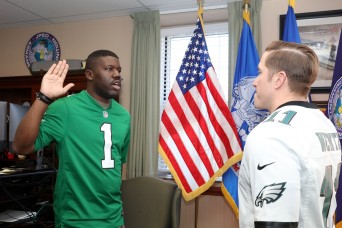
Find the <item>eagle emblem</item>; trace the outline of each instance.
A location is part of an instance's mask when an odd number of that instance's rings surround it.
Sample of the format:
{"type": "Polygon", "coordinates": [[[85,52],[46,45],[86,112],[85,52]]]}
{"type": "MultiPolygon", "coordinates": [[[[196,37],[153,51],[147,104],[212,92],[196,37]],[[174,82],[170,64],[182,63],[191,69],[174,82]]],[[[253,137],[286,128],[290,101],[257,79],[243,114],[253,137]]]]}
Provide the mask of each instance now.
{"type": "Polygon", "coordinates": [[[256,206],[262,208],[264,204],[265,201],[267,205],[268,204],[276,201],[284,194],[282,194],[286,188],[285,189],[286,182],[281,182],[283,183],[274,183],[270,185],[267,185],[261,190],[256,198],[255,203],[256,206]]]}

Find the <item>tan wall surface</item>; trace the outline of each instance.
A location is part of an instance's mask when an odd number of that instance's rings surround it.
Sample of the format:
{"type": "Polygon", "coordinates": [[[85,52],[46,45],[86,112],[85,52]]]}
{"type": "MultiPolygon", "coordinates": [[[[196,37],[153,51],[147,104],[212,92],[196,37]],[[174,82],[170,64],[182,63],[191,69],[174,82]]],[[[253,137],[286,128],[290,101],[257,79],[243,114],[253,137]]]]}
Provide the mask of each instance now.
{"type": "MultiPolygon", "coordinates": [[[[130,88],[130,73],[131,51],[131,43],[133,31],[133,24],[130,16],[124,16],[105,19],[39,26],[34,26],[25,28],[5,29],[0,30],[0,77],[7,76],[12,76],[29,75],[30,73],[25,64],[24,59],[24,50],[27,43],[34,34],[41,32],[48,32],[55,36],[60,44],[61,52],[61,58],[66,59],[85,59],[90,52],[99,49],[110,49],[118,54],[123,70],[122,74],[124,78],[120,101],[129,110],[130,88]]],[[[262,35],[262,43],[263,49],[273,40],[279,39],[279,15],[286,14],[287,10],[288,0],[264,0],[263,4],[261,21],[263,30],[262,35]]],[[[295,13],[342,9],[342,0],[297,0],[295,13]]],[[[182,25],[194,25],[197,17],[197,12],[161,15],[161,26],[164,27],[182,25]]],[[[204,10],[204,19],[205,23],[224,21],[228,20],[228,10],[226,9],[208,10],[204,10]]]]}
{"type": "Polygon", "coordinates": [[[107,19],[94,20],[60,24],[28,27],[27,28],[5,29],[0,30],[0,77],[5,76],[22,76],[30,75],[30,71],[27,68],[24,59],[24,52],[27,43],[34,34],[41,32],[47,32],[51,34],[58,40],[61,51],[61,59],[79,59],[84,60],[92,52],[99,49],[108,49],[114,52],[119,56],[122,69],[122,75],[124,79],[123,86],[120,97],[120,101],[126,109],[129,109],[130,89],[130,72],[131,50],[131,45],[133,30],[133,24],[130,16],[124,17],[115,17],[107,19]]]}

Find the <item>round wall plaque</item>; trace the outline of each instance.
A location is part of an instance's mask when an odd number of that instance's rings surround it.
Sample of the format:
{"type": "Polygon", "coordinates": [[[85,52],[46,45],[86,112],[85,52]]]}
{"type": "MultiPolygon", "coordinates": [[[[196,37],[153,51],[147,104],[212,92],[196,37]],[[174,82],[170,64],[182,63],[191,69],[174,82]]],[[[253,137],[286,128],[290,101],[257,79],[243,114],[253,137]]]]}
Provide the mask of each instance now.
{"type": "Polygon", "coordinates": [[[42,32],[34,35],[28,42],[25,49],[25,62],[28,68],[30,68],[30,65],[34,62],[38,61],[42,61],[59,60],[60,58],[60,46],[56,38],[52,35],[46,32],[42,32]]]}

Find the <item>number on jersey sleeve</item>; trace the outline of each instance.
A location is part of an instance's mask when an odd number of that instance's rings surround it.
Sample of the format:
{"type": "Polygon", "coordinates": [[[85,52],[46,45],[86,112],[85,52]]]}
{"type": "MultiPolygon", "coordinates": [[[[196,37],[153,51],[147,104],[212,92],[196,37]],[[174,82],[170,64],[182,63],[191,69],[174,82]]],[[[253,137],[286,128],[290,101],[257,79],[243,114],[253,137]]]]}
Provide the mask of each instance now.
{"type": "Polygon", "coordinates": [[[333,195],[333,191],[337,192],[338,181],[340,173],[341,163],[339,163],[337,167],[337,171],[336,176],[334,181],[333,183],[332,176],[332,166],[326,166],[325,171],[325,175],[321,186],[320,197],[324,197],[324,201],[323,205],[322,214],[325,226],[326,228],[327,226],[327,217],[328,217],[331,204],[332,197],[333,195]]]}
{"type": "Polygon", "coordinates": [[[265,121],[268,122],[272,122],[276,120],[277,119],[278,119],[278,122],[281,123],[289,125],[291,121],[296,114],[297,112],[290,110],[288,110],[288,111],[280,113],[280,111],[276,111],[265,121]],[[277,115],[279,114],[280,115],[284,115],[284,117],[282,117],[282,118],[278,116],[277,115]],[[277,116],[277,117],[276,119],[276,115],[277,116]]]}

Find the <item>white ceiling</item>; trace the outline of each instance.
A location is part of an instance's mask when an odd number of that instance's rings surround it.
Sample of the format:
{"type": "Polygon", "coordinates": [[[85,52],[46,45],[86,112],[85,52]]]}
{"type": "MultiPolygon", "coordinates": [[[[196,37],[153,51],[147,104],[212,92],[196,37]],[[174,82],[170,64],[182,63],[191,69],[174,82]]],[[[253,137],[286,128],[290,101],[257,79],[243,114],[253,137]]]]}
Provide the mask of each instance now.
{"type": "MultiPolygon", "coordinates": [[[[181,12],[194,11],[198,9],[197,0],[0,0],[0,29],[7,28],[25,27],[38,25],[62,23],[76,21],[88,20],[119,16],[125,16],[133,13],[152,10],[159,10],[161,14],[176,12],[181,12]]],[[[202,0],[202,2],[204,9],[212,9],[226,7],[228,1],[238,1],[236,0],[202,0]]]]}

